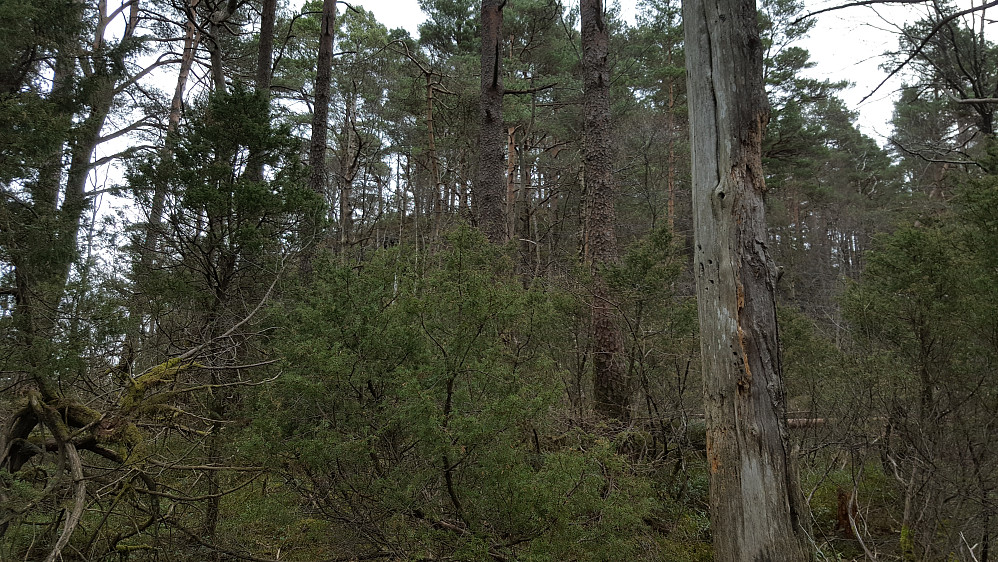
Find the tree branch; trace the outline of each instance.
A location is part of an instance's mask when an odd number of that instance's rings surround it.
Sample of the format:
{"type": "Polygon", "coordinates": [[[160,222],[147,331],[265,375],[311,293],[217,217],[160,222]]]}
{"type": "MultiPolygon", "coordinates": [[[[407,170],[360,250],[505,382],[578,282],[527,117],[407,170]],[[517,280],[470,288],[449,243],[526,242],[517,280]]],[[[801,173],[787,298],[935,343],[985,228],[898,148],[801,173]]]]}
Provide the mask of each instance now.
{"type": "Polygon", "coordinates": [[[949,96],[953,102],[960,104],[998,104],[998,98],[958,98],[948,93],[948,98],[949,96]]]}
{"type": "MultiPolygon", "coordinates": [[[[973,12],[986,10],[991,7],[998,6],[998,0],[992,0],[987,3],[962,10],[946,16],[939,20],[906,59],[898,65],[868,94],[859,101],[860,106],[862,104],[875,94],[883,85],[897,74],[921,53],[930,40],[947,24],[955,19],[973,12]]],[[[888,3],[889,0],[884,0],[876,3],[888,3]]]]}
{"type": "Polygon", "coordinates": [[[505,95],[518,95],[529,94],[538,92],[553,88],[558,84],[556,83],[552,83],[546,85],[527,89],[523,90],[506,90],[502,93],[505,95]]]}
{"type": "Polygon", "coordinates": [[[66,521],[62,534],[44,562],[55,562],[60,558],[61,552],[68,543],[80,520],[85,506],[86,494],[86,481],[83,476],[81,459],[75,445],[67,441],[63,446],[69,461],[75,489],[73,509],[66,521]]]}
{"type": "Polygon", "coordinates": [[[807,13],[792,22],[791,25],[797,25],[809,18],[822,14],[848,8],[873,5],[892,4],[920,4],[925,2],[925,0],[861,0],[857,1],[822,9],[807,13]]]}
{"type": "Polygon", "coordinates": [[[973,160],[952,160],[939,158],[935,158],[927,156],[921,151],[908,148],[895,139],[891,139],[890,142],[902,151],[910,155],[931,163],[951,164],[956,165],[974,165],[984,169],[984,167],[979,163],[973,160]]]}

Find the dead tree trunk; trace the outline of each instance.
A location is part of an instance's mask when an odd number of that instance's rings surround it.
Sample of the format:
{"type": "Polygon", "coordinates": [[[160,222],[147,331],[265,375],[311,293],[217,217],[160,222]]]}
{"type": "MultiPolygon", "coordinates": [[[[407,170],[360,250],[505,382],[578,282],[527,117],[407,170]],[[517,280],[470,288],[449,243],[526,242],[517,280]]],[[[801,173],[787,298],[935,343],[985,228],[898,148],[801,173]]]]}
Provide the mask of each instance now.
{"type": "Polygon", "coordinates": [[[754,0],[684,0],[684,18],[693,164],[693,195],[697,289],[703,363],[708,458],[710,469],[710,499],[715,559],[722,562],[751,560],[790,561],[810,560],[806,528],[808,519],[789,446],[775,304],[776,268],[768,253],[763,198],[765,186],[761,162],[761,141],[768,118],[768,105],[762,79],[762,51],[754,0]]]}
{"type": "Polygon", "coordinates": [[[441,221],[441,212],[439,202],[439,197],[442,187],[439,158],[436,151],[436,139],[434,123],[435,94],[438,90],[439,85],[433,79],[432,73],[420,65],[420,69],[423,71],[426,82],[426,120],[427,132],[430,181],[433,186],[433,192],[437,194],[437,212],[435,217],[433,237],[437,238],[441,221]]]}

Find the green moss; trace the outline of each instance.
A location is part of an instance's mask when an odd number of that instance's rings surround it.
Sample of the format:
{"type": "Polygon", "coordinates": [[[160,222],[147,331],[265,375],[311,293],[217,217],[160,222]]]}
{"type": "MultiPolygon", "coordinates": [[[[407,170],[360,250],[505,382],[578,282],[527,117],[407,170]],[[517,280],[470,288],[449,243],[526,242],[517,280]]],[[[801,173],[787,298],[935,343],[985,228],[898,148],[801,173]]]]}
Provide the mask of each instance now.
{"type": "MultiPolygon", "coordinates": [[[[133,413],[145,402],[152,400],[145,397],[146,393],[153,388],[163,383],[172,382],[174,377],[180,373],[198,365],[193,362],[188,362],[179,358],[172,358],[149,369],[141,375],[129,380],[128,387],[121,399],[121,412],[126,415],[133,413]]],[[[159,397],[157,401],[162,402],[167,397],[159,397]]]]}
{"type": "Polygon", "coordinates": [[[76,401],[66,398],[61,398],[51,403],[51,406],[58,411],[67,422],[72,426],[85,426],[98,420],[103,416],[100,412],[76,401]]]}
{"type": "Polygon", "coordinates": [[[900,535],[900,547],[902,558],[902,560],[909,561],[915,560],[915,551],[913,535],[911,528],[907,526],[903,526],[900,535]]]}

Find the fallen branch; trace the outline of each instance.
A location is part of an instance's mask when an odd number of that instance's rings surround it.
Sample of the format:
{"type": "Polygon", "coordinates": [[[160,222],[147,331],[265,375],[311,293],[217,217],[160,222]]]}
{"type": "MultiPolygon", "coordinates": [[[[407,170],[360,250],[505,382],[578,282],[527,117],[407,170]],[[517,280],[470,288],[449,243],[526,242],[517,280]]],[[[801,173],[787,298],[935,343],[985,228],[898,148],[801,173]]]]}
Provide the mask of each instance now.
{"type": "Polygon", "coordinates": [[[70,441],[64,444],[67,457],[69,461],[75,488],[73,509],[66,521],[62,533],[45,562],[55,562],[60,556],[62,550],[68,543],[79,522],[85,507],[86,493],[86,481],[83,475],[81,459],[75,446],[70,441]]]}

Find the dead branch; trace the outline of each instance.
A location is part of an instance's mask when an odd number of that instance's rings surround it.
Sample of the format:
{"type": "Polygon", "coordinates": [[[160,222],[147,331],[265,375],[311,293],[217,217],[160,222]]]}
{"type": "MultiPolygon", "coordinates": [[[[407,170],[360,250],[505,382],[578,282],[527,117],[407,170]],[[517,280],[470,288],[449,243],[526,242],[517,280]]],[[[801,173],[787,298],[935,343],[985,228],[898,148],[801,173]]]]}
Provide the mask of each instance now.
{"type": "MultiPolygon", "coordinates": [[[[932,38],[947,24],[953,20],[976,11],[982,11],[998,5],[998,0],[992,0],[979,6],[976,6],[955,12],[939,20],[904,61],[899,64],[868,94],[859,101],[859,105],[861,105],[877,92],[888,81],[896,75],[921,53],[932,38]]],[[[876,3],[888,3],[885,1],[876,3]]]]}
{"type": "Polygon", "coordinates": [[[86,481],[83,476],[81,459],[76,448],[70,441],[63,445],[69,462],[75,488],[73,509],[67,519],[60,537],[44,562],[55,562],[60,556],[62,550],[68,543],[79,522],[85,507],[86,493],[86,481]]]}
{"type": "Polygon", "coordinates": [[[801,23],[805,20],[821,14],[848,8],[873,5],[894,4],[917,4],[924,3],[925,0],[861,0],[836,6],[825,8],[808,13],[794,20],[790,25],[797,25],[801,23]]]}

